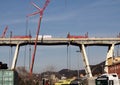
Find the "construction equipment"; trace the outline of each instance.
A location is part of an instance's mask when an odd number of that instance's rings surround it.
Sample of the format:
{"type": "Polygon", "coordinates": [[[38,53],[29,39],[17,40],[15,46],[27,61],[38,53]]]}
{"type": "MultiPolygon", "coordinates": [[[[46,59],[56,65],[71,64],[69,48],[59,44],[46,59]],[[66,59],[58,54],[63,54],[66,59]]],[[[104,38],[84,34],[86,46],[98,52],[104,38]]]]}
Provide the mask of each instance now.
{"type": "Polygon", "coordinates": [[[43,13],[45,9],[48,5],[50,1],[51,0],[46,0],[45,4],[44,4],[43,8],[38,7],[35,3],[32,2],[32,4],[36,9],[37,7],[38,11],[28,15],[28,16],[37,15],[35,14],[40,14],[39,20],[38,23],[38,28],[36,34],[36,38],[34,47],[34,51],[32,57],[32,62],[30,68],[30,75],[32,75],[33,68],[35,56],[36,51],[37,47],[38,36],[39,34],[41,21],[42,19],[43,13]]]}
{"type": "Polygon", "coordinates": [[[8,29],[8,26],[6,26],[2,34],[1,38],[4,38],[6,33],[8,29]]]}

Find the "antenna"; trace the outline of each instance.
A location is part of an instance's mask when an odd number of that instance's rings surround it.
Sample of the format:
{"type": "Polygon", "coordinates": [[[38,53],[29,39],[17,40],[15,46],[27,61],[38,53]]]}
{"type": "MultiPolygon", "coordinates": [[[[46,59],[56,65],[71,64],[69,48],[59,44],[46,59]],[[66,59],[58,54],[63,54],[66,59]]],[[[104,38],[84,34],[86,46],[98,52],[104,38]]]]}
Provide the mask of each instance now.
{"type": "Polygon", "coordinates": [[[32,62],[30,66],[30,75],[32,75],[34,62],[36,50],[37,48],[38,35],[39,35],[41,21],[42,19],[43,13],[45,9],[48,5],[50,1],[51,0],[46,0],[45,4],[44,4],[43,8],[41,8],[34,3],[32,1],[32,5],[39,11],[37,11],[33,13],[28,15],[27,17],[32,16],[38,14],[40,15],[38,23],[38,28],[36,34],[36,38],[34,47],[34,51],[32,57],[32,62]]]}

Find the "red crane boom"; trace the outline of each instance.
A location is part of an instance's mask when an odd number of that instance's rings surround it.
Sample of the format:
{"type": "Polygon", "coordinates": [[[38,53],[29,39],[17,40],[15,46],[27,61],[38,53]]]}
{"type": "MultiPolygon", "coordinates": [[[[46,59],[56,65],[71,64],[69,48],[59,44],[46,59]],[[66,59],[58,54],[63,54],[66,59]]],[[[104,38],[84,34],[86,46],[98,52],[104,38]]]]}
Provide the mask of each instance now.
{"type": "Polygon", "coordinates": [[[45,9],[48,5],[50,1],[51,0],[46,0],[45,4],[44,4],[43,8],[38,7],[35,3],[32,2],[32,5],[39,10],[33,13],[28,15],[28,16],[37,15],[35,14],[40,14],[40,17],[38,23],[38,28],[36,34],[36,38],[34,47],[34,51],[32,57],[32,62],[30,66],[30,75],[32,75],[34,62],[36,50],[37,48],[38,35],[39,35],[41,21],[42,19],[43,13],[45,9]]]}
{"type": "Polygon", "coordinates": [[[2,34],[1,38],[4,38],[6,33],[8,29],[8,26],[6,26],[2,34]]]}

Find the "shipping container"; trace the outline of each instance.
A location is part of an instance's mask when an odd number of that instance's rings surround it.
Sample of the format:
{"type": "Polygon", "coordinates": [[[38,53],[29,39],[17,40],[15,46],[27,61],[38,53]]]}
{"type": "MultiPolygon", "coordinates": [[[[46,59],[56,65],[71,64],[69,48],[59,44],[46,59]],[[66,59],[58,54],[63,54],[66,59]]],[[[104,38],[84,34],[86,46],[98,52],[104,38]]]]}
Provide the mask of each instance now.
{"type": "Polygon", "coordinates": [[[0,85],[17,85],[18,79],[18,75],[16,71],[9,70],[3,69],[1,69],[0,72],[0,85]]]}

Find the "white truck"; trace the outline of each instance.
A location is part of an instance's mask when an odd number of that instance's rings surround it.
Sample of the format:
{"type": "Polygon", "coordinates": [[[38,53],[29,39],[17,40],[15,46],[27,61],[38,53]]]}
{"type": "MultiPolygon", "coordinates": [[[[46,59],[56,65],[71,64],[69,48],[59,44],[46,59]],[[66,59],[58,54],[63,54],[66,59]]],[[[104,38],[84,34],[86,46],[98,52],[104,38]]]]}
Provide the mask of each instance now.
{"type": "Polygon", "coordinates": [[[107,74],[102,74],[102,75],[96,78],[95,82],[96,84],[94,85],[120,85],[118,75],[115,73],[108,74],[106,73],[107,74]]]}

